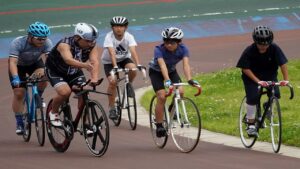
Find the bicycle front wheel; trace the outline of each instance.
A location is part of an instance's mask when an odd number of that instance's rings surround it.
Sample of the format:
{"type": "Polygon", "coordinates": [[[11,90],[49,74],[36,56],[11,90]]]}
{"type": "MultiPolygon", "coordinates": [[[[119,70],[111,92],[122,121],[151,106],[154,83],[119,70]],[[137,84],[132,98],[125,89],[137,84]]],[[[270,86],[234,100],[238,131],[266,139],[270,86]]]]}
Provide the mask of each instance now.
{"type": "Polygon", "coordinates": [[[25,142],[29,142],[31,135],[31,123],[29,111],[29,101],[26,101],[27,98],[25,98],[24,103],[23,119],[24,126],[23,137],[23,138],[25,142]]]}
{"type": "Polygon", "coordinates": [[[35,125],[37,136],[38,141],[40,146],[43,146],[45,141],[45,130],[44,115],[42,103],[42,101],[39,95],[37,93],[34,97],[36,106],[35,113],[35,125]]]}
{"type": "Polygon", "coordinates": [[[130,126],[132,130],[135,130],[137,125],[137,111],[136,100],[134,90],[132,85],[130,84],[132,83],[129,83],[125,86],[127,86],[127,104],[128,118],[130,126]]]}
{"type": "Polygon", "coordinates": [[[281,140],[282,129],[281,112],[280,106],[279,103],[278,98],[274,97],[271,101],[271,107],[269,116],[268,113],[266,118],[269,118],[270,122],[270,128],[272,144],[273,151],[276,153],[278,153],[280,149],[282,138],[281,140]]]}
{"type": "Polygon", "coordinates": [[[105,154],[109,144],[110,135],[109,126],[108,120],[105,112],[101,105],[101,104],[94,100],[90,100],[88,104],[88,107],[85,107],[84,111],[85,111],[82,122],[83,122],[83,132],[87,146],[92,154],[99,157],[105,154]],[[85,109],[88,108],[88,110],[85,109]]]}
{"type": "MultiPolygon", "coordinates": [[[[156,134],[156,122],[155,111],[157,103],[157,97],[155,96],[153,96],[150,103],[150,112],[149,116],[150,122],[150,128],[152,136],[156,146],[160,148],[164,148],[166,144],[168,139],[168,135],[167,134],[163,137],[157,137],[156,134]]],[[[164,119],[163,126],[164,126],[166,130],[168,130],[168,126],[166,118],[166,115],[164,119]]],[[[164,113],[165,115],[167,114],[165,113],[164,113]]]]}
{"type": "Polygon", "coordinates": [[[258,137],[249,137],[247,133],[247,129],[248,125],[246,115],[247,115],[246,98],[247,97],[244,97],[241,104],[240,108],[239,117],[239,125],[240,137],[243,144],[246,148],[251,148],[254,144],[257,138],[258,137]]]}
{"type": "Polygon", "coordinates": [[[182,152],[187,153],[193,151],[196,147],[199,141],[200,136],[201,132],[201,118],[200,113],[197,107],[191,99],[184,97],[177,101],[178,108],[178,112],[176,114],[176,109],[175,112],[176,116],[170,119],[171,132],[173,140],[178,149],[182,152]]]}
{"type": "Polygon", "coordinates": [[[50,119],[49,114],[52,109],[52,104],[53,100],[51,99],[48,105],[46,113],[46,123],[49,140],[53,147],[57,152],[65,152],[68,148],[70,144],[73,137],[74,131],[74,129],[72,123],[72,118],[70,109],[69,105],[62,105],[59,111],[59,115],[61,120],[62,120],[62,126],[58,126],[58,127],[52,125],[50,119]]]}
{"type": "Polygon", "coordinates": [[[117,113],[117,117],[116,119],[112,119],[113,122],[115,126],[119,126],[121,122],[122,116],[122,107],[121,98],[120,89],[118,85],[117,88],[117,97],[115,99],[115,106],[117,113]]]}

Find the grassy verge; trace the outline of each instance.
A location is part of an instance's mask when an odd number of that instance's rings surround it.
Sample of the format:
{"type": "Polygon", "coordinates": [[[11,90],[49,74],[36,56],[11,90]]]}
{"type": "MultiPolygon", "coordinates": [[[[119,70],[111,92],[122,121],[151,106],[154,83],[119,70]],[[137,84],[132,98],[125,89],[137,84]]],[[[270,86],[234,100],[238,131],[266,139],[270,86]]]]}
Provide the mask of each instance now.
{"type": "MultiPolygon", "coordinates": [[[[201,96],[196,98],[191,95],[195,92],[188,88],[185,90],[186,95],[194,100],[201,111],[203,128],[213,131],[236,136],[239,136],[238,123],[240,103],[245,94],[241,78],[241,73],[239,69],[234,68],[228,69],[214,73],[196,75],[195,79],[200,81],[203,88],[203,92],[201,96]]],[[[290,81],[294,88],[295,96],[293,100],[289,100],[289,91],[287,87],[281,88],[281,96],[280,103],[282,112],[283,132],[283,144],[300,147],[300,116],[299,112],[300,108],[300,101],[298,94],[300,91],[300,60],[291,60],[288,65],[290,81]]],[[[152,90],[146,92],[141,99],[142,105],[149,111],[149,102],[154,93],[152,90]]],[[[269,132],[270,134],[269,128],[260,131],[259,141],[270,141],[269,132]]]]}

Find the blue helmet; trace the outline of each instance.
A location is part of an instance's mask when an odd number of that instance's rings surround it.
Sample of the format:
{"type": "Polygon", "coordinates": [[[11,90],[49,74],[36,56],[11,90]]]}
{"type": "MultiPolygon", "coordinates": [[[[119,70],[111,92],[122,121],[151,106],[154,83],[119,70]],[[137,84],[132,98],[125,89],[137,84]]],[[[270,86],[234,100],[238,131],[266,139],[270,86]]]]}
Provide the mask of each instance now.
{"type": "Polygon", "coordinates": [[[28,33],[29,34],[36,37],[48,37],[50,35],[50,31],[49,27],[45,24],[40,22],[36,22],[30,25],[29,26],[27,31],[28,33]]]}

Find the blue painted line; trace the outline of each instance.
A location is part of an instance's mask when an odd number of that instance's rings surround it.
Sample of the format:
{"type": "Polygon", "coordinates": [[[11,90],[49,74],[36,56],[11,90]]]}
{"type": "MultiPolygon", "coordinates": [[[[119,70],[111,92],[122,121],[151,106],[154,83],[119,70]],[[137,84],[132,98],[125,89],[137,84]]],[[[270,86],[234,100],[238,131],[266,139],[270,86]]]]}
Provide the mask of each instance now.
{"type": "MultiPolygon", "coordinates": [[[[161,40],[161,32],[164,28],[173,26],[178,27],[182,29],[185,35],[184,39],[199,38],[217,36],[234,35],[247,33],[252,32],[254,27],[258,25],[266,25],[275,31],[300,29],[300,21],[299,13],[293,13],[288,15],[268,16],[263,17],[259,16],[251,17],[240,19],[218,19],[208,20],[190,21],[178,23],[168,23],[148,25],[134,26],[129,26],[128,31],[135,36],[135,38],[138,43],[147,42],[153,42],[161,40]]],[[[0,58],[7,58],[9,45],[14,38],[0,38],[0,58]]],[[[111,31],[110,28],[100,29],[100,36],[97,41],[102,47],[104,38],[107,32],[111,31]]],[[[53,33],[50,38],[55,45],[62,37],[67,36],[66,34],[57,33],[53,33]]]]}

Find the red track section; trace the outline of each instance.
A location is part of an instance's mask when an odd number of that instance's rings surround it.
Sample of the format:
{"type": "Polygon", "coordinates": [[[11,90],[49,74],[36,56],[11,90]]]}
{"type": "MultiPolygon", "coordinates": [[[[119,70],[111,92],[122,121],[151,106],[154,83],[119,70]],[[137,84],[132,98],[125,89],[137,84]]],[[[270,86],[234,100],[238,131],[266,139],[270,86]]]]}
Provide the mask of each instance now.
{"type": "Polygon", "coordinates": [[[36,9],[24,10],[8,11],[4,12],[0,12],[0,15],[9,15],[25,13],[40,12],[59,11],[73,10],[82,9],[89,9],[103,7],[112,7],[119,6],[138,5],[148,4],[161,3],[173,3],[177,1],[175,0],[144,0],[146,1],[128,2],[121,3],[107,4],[98,4],[92,5],[74,6],[58,8],[48,8],[36,9]]]}

